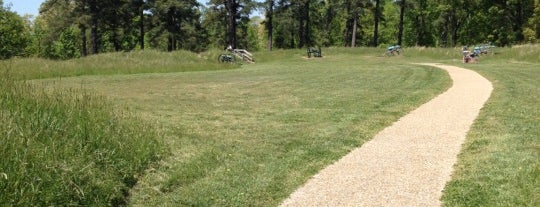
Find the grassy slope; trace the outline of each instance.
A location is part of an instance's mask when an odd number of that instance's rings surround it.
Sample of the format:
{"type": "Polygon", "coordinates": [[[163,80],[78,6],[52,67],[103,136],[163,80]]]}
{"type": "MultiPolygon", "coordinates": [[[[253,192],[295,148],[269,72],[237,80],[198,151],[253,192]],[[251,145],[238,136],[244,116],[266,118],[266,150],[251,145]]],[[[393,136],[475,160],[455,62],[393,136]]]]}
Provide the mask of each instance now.
{"type": "Polygon", "coordinates": [[[224,65],[218,63],[216,58],[220,51],[214,50],[200,54],[195,54],[185,51],[178,51],[170,53],[154,51],[143,51],[112,53],[96,55],[83,58],[64,61],[58,61],[35,58],[25,59],[16,59],[8,61],[3,61],[3,64],[9,67],[14,76],[19,79],[34,79],[49,78],[68,77],[88,75],[104,75],[127,74],[156,73],[181,72],[190,71],[203,71],[220,70],[238,68],[239,65],[228,64],[224,65]]]}
{"type": "MultiPolygon", "coordinates": [[[[414,100],[402,101],[393,93],[384,101],[373,98],[382,96],[376,91],[390,91],[399,86],[409,86],[400,83],[427,77],[424,69],[424,74],[404,74],[402,69],[412,69],[409,62],[443,62],[476,70],[493,82],[495,89],[491,98],[472,129],[459,159],[453,179],[446,188],[443,200],[446,206],[538,206],[539,195],[538,182],[539,122],[538,89],[540,53],[537,46],[511,49],[501,48],[498,55],[482,57],[479,65],[464,65],[460,63],[459,49],[406,49],[404,56],[382,59],[378,57],[382,52],[366,49],[334,49],[322,51],[327,55],[323,60],[302,60],[303,51],[278,51],[271,54],[256,54],[258,64],[233,71],[178,74],[116,76],[63,80],[63,84],[79,87],[86,85],[113,97],[165,126],[166,139],[174,155],[165,160],[162,167],[149,173],[135,192],[132,204],[145,206],[163,204],[176,205],[275,205],[311,174],[373,134],[386,124],[376,121],[377,117],[388,122],[408,110],[414,100]],[[346,93],[333,94],[335,86],[346,93]],[[392,106],[388,103],[403,103],[405,106],[392,106]],[[370,114],[370,110],[386,113],[370,114]],[[366,119],[376,120],[366,125],[366,119]],[[360,97],[346,99],[345,95],[360,97]],[[383,102],[384,107],[375,107],[383,102]],[[358,112],[352,108],[362,108],[358,112]]],[[[433,71],[431,75],[438,78],[394,93],[422,92],[418,97],[427,97],[439,88],[427,93],[423,89],[444,84],[441,74],[433,71]]]]}
{"type": "MultiPolygon", "coordinates": [[[[149,51],[145,52],[106,54],[68,61],[54,61],[39,59],[14,59],[0,62],[0,158],[0,206],[65,206],[69,205],[96,206],[121,205],[125,204],[129,190],[137,181],[140,174],[157,160],[163,149],[161,137],[154,128],[131,114],[113,107],[108,99],[90,92],[71,89],[67,90],[59,89],[44,90],[39,86],[31,85],[18,80],[53,77],[64,77],[84,75],[146,73],[181,71],[222,70],[239,67],[234,65],[220,65],[212,61],[205,60],[205,56],[185,52],[167,53],[149,51]]],[[[205,55],[213,56],[211,51],[205,55]]]]}
{"type": "Polygon", "coordinates": [[[126,193],[135,183],[138,177],[151,163],[156,161],[162,149],[155,128],[125,113],[118,113],[105,98],[72,90],[59,90],[48,92],[24,82],[14,81],[6,73],[2,73],[0,89],[0,158],[0,206],[91,206],[121,205],[126,202],[126,193]]]}
{"type": "Polygon", "coordinates": [[[303,59],[303,50],[281,51],[257,55],[258,63],[235,70],[118,76],[91,76],[72,79],[61,79],[60,84],[76,87],[92,88],[127,105],[149,119],[163,125],[167,143],[171,150],[172,156],[164,161],[162,167],[147,175],[133,193],[132,205],[149,206],[207,205],[222,206],[275,206],[298,186],[320,169],[372,137],[378,131],[449,86],[449,80],[442,70],[395,62],[391,59],[378,57],[379,50],[365,49],[327,49],[325,59],[303,59]]]}

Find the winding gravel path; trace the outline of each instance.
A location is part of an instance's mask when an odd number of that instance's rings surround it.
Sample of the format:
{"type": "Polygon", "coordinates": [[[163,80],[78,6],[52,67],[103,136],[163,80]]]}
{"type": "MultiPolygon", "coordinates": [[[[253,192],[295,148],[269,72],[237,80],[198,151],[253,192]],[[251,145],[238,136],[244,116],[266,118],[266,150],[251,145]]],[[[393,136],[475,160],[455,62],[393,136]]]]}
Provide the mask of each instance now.
{"type": "Polygon", "coordinates": [[[281,206],[423,206],[441,206],[440,199],[445,184],[450,178],[454,163],[471,125],[490,96],[492,89],[491,83],[476,72],[458,67],[435,64],[422,64],[445,69],[453,80],[453,86],[445,92],[436,97],[400,119],[392,125],[379,132],[372,140],[367,142],[338,161],[322,170],[283,202],[281,206]]]}

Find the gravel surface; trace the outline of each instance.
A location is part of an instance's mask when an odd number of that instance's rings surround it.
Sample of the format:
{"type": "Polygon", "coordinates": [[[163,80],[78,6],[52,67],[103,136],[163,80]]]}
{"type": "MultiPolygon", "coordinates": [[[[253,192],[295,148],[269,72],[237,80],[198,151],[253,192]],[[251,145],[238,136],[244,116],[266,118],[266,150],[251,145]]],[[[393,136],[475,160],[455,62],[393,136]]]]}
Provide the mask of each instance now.
{"type": "Polygon", "coordinates": [[[449,89],[405,116],[380,132],[371,140],[351,152],[335,163],[327,167],[311,178],[305,185],[298,189],[283,202],[281,206],[423,206],[441,206],[440,199],[445,184],[450,178],[456,158],[465,139],[468,130],[492,92],[492,84],[476,72],[457,67],[437,64],[422,64],[445,69],[453,80],[453,86],[449,89]]]}

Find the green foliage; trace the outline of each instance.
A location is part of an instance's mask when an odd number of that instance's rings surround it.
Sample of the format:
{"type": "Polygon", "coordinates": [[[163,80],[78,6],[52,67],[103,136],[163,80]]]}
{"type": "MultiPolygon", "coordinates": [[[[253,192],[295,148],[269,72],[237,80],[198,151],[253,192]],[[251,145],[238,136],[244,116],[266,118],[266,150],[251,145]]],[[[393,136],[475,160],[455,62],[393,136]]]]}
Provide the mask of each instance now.
{"type": "MultiPolygon", "coordinates": [[[[272,25],[272,47],[285,49],[312,46],[352,46],[376,46],[384,47],[399,42],[405,46],[452,47],[491,42],[498,46],[506,46],[523,43],[533,43],[540,39],[540,4],[538,0],[509,0],[505,1],[461,0],[444,1],[440,0],[418,0],[400,1],[382,0],[378,1],[358,0],[325,1],[319,0],[297,0],[267,1],[263,4],[252,0],[209,1],[206,8],[196,1],[164,0],[150,0],[84,1],[80,0],[66,1],[47,0],[42,5],[40,13],[33,25],[22,33],[14,32],[9,34],[32,34],[26,55],[59,59],[78,57],[73,47],[75,45],[83,56],[88,54],[87,50],[91,49],[94,53],[126,51],[132,51],[141,43],[148,43],[147,48],[166,51],[185,50],[200,52],[213,48],[224,48],[234,40],[236,47],[257,51],[267,40],[268,34],[262,32],[272,25]],[[269,3],[273,1],[272,23],[269,16],[258,25],[253,25],[254,19],[252,12],[259,8],[260,12],[270,16],[269,3]],[[402,3],[404,3],[404,28],[399,30],[402,3]],[[377,43],[375,44],[375,24],[379,25],[377,43]],[[375,9],[377,1],[381,6],[379,10],[375,9]],[[399,41],[398,34],[403,34],[399,41]]],[[[19,54],[20,50],[8,50],[19,54]]]]}
{"type": "Polygon", "coordinates": [[[158,46],[168,51],[182,49],[194,51],[203,51],[206,47],[205,40],[203,39],[205,32],[201,27],[199,19],[201,14],[197,8],[200,4],[196,1],[160,0],[156,0],[150,8],[150,12],[154,15],[151,16],[155,24],[150,33],[150,38],[153,46],[158,46]]]}
{"type": "Polygon", "coordinates": [[[259,46],[257,42],[258,38],[254,33],[257,27],[252,24],[253,19],[250,18],[251,13],[257,8],[257,2],[250,0],[229,0],[225,1],[215,0],[208,1],[209,8],[205,10],[202,22],[204,28],[208,31],[208,35],[210,46],[214,48],[224,48],[229,45],[244,49],[257,50],[259,46]],[[232,14],[234,17],[230,18],[232,14]]]}
{"type": "Polygon", "coordinates": [[[24,55],[24,50],[28,42],[28,36],[23,19],[15,13],[8,10],[9,9],[4,8],[2,2],[0,2],[0,59],[7,59],[16,56],[24,55]]]}
{"type": "Polygon", "coordinates": [[[138,181],[138,177],[150,164],[158,159],[161,153],[161,144],[156,140],[159,136],[154,128],[129,115],[115,109],[104,98],[80,91],[59,89],[50,91],[46,91],[28,83],[14,80],[6,70],[2,68],[0,91],[0,135],[1,139],[0,152],[2,159],[0,163],[0,206],[118,206],[126,203],[127,192],[138,181]]]}
{"type": "Polygon", "coordinates": [[[48,57],[55,59],[60,59],[64,60],[69,59],[76,58],[80,57],[80,52],[79,48],[80,43],[78,38],[80,35],[78,29],[70,27],[63,30],[60,35],[59,39],[53,42],[53,44],[47,47],[48,53],[48,57]]]}
{"type": "Polygon", "coordinates": [[[259,45],[260,40],[259,39],[259,33],[258,33],[260,22],[255,19],[252,19],[252,20],[248,22],[244,25],[241,25],[241,31],[240,29],[241,36],[245,36],[245,38],[241,38],[240,42],[239,40],[240,45],[243,45],[242,49],[243,48],[244,48],[250,51],[258,51],[261,47],[261,45],[259,45]]]}
{"type": "Polygon", "coordinates": [[[535,4],[533,14],[528,20],[523,31],[524,38],[527,43],[534,43],[539,41],[540,39],[540,2],[539,0],[535,0],[535,4]]]}

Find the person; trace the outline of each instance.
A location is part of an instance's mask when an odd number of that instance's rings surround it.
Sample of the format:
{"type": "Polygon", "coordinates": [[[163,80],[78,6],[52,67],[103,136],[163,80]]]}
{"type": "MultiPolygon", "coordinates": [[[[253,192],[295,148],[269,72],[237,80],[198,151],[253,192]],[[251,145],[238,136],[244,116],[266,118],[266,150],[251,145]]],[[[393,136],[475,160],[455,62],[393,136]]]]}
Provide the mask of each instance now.
{"type": "Polygon", "coordinates": [[[463,63],[477,63],[478,61],[478,57],[480,55],[474,52],[475,51],[471,52],[469,51],[467,46],[464,46],[462,51],[463,55],[463,63]]]}
{"type": "Polygon", "coordinates": [[[469,63],[471,59],[470,52],[471,51],[469,51],[467,46],[464,46],[462,49],[463,59],[463,63],[469,63]]]}

